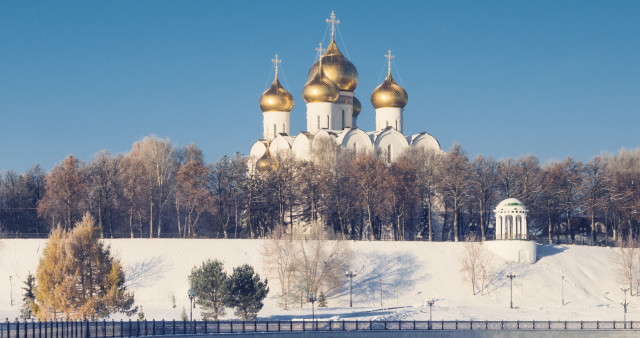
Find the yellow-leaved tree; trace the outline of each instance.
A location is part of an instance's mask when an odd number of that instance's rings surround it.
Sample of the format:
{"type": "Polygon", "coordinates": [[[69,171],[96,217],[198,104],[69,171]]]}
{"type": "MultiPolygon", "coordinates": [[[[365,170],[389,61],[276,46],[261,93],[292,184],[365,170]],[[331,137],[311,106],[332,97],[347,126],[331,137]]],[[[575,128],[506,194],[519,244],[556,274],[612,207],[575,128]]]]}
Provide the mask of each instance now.
{"type": "Polygon", "coordinates": [[[115,312],[122,312],[128,315],[135,313],[138,309],[134,306],[134,297],[132,293],[126,290],[124,273],[118,260],[112,257],[108,246],[103,245],[99,238],[101,233],[95,225],[95,219],[87,212],[82,219],[77,223],[73,230],[67,231],[63,230],[59,227],[52,231],[37,269],[36,278],[36,304],[35,308],[37,317],[42,320],[63,317],[74,320],[81,319],[93,319],[104,318],[115,312]]]}

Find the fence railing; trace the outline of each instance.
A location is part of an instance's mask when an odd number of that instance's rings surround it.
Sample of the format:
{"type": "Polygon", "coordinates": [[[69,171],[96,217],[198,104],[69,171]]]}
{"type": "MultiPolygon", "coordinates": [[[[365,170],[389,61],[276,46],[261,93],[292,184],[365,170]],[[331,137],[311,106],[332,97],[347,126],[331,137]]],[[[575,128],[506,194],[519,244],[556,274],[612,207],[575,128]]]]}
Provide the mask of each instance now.
{"type": "Polygon", "coordinates": [[[556,331],[571,330],[640,330],[640,324],[632,321],[623,322],[613,321],[385,321],[331,321],[230,321],[145,321],[54,321],[44,322],[32,321],[0,323],[0,338],[23,338],[98,337],[113,338],[117,337],[210,334],[247,333],[322,331],[382,331],[475,330],[493,331],[506,330],[552,330],[556,331]]]}

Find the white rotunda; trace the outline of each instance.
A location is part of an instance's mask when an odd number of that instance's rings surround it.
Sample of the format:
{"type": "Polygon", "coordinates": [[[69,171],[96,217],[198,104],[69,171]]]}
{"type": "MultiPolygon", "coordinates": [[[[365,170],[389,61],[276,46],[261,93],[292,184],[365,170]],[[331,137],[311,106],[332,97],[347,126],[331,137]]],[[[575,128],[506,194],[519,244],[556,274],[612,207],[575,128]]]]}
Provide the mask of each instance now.
{"type": "Polygon", "coordinates": [[[494,211],[496,220],[496,239],[527,239],[528,237],[526,216],[528,211],[522,202],[514,198],[507,198],[498,204],[498,205],[494,211]]]}

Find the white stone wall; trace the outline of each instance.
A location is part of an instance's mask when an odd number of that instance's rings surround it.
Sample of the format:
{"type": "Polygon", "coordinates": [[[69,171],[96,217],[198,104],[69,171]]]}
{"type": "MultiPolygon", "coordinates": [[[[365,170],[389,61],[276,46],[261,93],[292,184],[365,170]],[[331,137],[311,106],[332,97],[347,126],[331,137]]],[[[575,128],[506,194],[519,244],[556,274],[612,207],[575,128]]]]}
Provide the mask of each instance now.
{"type": "Polygon", "coordinates": [[[491,241],[484,241],[483,246],[494,254],[508,261],[521,263],[534,264],[537,259],[537,245],[535,241],[517,240],[493,240],[491,241]]]}

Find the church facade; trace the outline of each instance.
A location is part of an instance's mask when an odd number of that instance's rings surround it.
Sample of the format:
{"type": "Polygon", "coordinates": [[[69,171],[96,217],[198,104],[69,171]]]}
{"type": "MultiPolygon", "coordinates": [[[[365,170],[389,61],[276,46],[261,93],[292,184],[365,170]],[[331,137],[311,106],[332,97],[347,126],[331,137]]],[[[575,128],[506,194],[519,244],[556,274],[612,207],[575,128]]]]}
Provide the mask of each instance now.
{"type": "Polygon", "coordinates": [[[290,113],[294,105],[293,97],[280,83],[278,77],[278,56],[273,60],[275,67],[275,75],[272,85],[260,96],[260,108],[263,113],[263,138],[254,143],[249,153],[249,165],[259,168],[269,166],[275,162],[274,157],[289,155],[305,160],[314,160],[314,152],[328,143],[349,151],[377,153],[388,163],[394,162],[408,148],[419,148],[432,151],[441,152],[439,142],[432,136],[426,132],[410,135],[403,134],[403,125],[404,109],[408,102],[407,92],[396,83],[391,73],[391,52],[387,53],[388,63],[388,70],[386,78],[371,94],[370,102],[375,110],[375,131],[365,131],[357,127],[357,122],[362,110],[362,104],[355,94],[358,83],[358,70],[339,50],[335,41],[335,29],[339,22],[332,11],[330,18],[325,21],[331,25],[331,40],[326,50],[319,48],[319,58],[310,68],[307,81],[303,88],[302,96],[306,104],[307,129],[294,136],[290,132],[290,113]]]}

